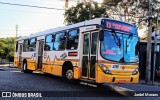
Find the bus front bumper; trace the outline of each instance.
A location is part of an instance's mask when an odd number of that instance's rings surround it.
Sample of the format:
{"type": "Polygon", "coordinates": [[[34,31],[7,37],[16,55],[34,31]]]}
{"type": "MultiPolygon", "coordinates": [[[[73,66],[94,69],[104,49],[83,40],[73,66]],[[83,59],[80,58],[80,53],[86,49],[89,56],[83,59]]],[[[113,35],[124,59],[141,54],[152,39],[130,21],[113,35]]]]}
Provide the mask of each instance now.
{"type": "Polygon", "coordinates": [[[125,72],[124,75],[116,75],[106,74],[102,72],[100,72],[97,74],[96,81],[98,83],[139,83],[139,73],[135,75],[125,75],[125,72]]]}

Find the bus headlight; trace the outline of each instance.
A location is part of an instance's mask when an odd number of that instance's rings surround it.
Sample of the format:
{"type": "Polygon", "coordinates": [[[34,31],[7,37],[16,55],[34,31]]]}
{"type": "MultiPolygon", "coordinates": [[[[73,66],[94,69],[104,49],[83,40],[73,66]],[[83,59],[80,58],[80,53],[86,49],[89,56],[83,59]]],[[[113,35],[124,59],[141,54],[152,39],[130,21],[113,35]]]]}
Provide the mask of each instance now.
{"type": "Polygon", "coordinates": [[[103,72],[107,74],[112,74],[110,70],[109,71],[109,67],[108,69],[104,64],[99,64],[100,67],[103,72]]]}
{"type": "Polygon", "coordinates": [[[134,75],[138,74],[138,69],[136,68],[132,73],[132,75],[134,75]]]}

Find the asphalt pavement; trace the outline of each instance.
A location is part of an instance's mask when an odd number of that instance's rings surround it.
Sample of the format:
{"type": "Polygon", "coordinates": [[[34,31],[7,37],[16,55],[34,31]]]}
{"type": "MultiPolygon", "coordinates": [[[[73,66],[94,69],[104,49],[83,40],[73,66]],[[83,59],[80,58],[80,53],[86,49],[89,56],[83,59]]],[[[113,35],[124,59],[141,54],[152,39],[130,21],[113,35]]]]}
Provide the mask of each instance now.
{"type": "MultiPolygon", "coordinates": [[[[142,93],[150,91],[154,91],[155,94],[160,92],[160,86],[155,86],[140,84],[109,84],[99,85],[91,83],[89,83],[81,81],[80,82],[76,84],[72,84],[67,82],[63,80],[63,78],[38,72],[35,72],[31,74],[28,74],[21,72],[21,69],[15,68],[11,68],[3,66],[0,66],[0,91],[3,92],[11,92],[12,94],[12,98],[4,97],[6,98],[0,98],[4,100],[4,99],[8,100],[13,99],[15,100],[20,99],[26,100],[30,99],[34,99],[38,100],[40,99],[44,99],[48,100],[48,99],[52,100],[56,99],[79,99],[85,99],[89,100],[98,99],[109,99],[113,100],[122,99],[142,99],[142,97],[134,97],[132,96],[136,93],[142,93]],[[18,97],[18,92],[20,96],[25,96],[26,93],[37,93],[37,97],[27,98],[29,97],[23,97],[25,98],[18,97]],[[42,95],[38,98],[38,93],[42,95]],[[15,94],[12,93],[14,92],[15,94]]],[[[153,96],[145,98],[145,100],[148,99],[159,99],[156,97],[153,96]]],[[[0,96],[2,96],[1,92],[0,96]]]]}

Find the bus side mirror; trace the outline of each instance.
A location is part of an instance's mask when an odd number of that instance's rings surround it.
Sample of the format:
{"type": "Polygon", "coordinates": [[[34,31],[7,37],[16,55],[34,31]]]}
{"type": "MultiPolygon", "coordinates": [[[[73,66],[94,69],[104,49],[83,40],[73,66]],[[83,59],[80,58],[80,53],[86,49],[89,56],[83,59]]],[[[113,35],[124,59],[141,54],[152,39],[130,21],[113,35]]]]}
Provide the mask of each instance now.
{"type": "Polygon", "coordinates": [[[135,50],[135,55],[138,55],[139,49],[139,41],[136,45],[135,50]]]}
{"type": "Polygon", "coordinates": [[[99,40],[102,41],[104,40],[104,32],[105,31],[101,30],[99,32],[99,40]]]}

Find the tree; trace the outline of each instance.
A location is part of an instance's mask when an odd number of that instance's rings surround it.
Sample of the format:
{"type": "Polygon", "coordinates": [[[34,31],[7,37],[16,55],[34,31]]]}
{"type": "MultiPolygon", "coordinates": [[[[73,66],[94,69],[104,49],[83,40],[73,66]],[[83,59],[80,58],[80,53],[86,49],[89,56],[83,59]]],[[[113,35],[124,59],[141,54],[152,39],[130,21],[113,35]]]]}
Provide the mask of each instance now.
{"type": "Polygon", "coordinates": [[[3,59],[8,59],[9,55],[10,56],[10,60],[13,61],[14,56],[14,52],[15,42],[16,38],[0,38],[0,58],[3,59]]]}
{"type": "Polygon", "coordinates": [[[104,6],[97,4],[99,3],[93,2],[81,2],[79,3],[74,7],[72,7],[65,11],[64,18],[65,16],[65,23],[76,23],[87,20],[95,18],[104,17],[108,17],[106,10],[107,12],[107,8],[104,6]]]}
{"type": "MultiPolygon", "coordinates": [[[[120,12],[122,17],[123,17],[123,21],[124,21],[136,24],[137,25],[144,24],[140,22],[142,22],[142,19],[146,18],[148,14],[148,1],[146,0],[104,0],[104,4],[108,5],[115,8],[116,9],[120,12]]],[[[158,3],[157,0],[153,0],[153,3],[158,3]]]]}
{"type": "MultiPolygon", "coordinates": [[[[103,3],[112,7],[116,9],[118,10],[116,11],[119,11],[121,16],[123,20],[124,21],[134,24],[140,29],[144,27],[147,27],[147,23],[148,11],[148,0],[104,0],[104,2],[103,3]]],[[[146,30],[143,37],[141,38],[145,39],[148,35],[147,36],[148,32],[147,30],[146,30]]],[[[153,0],[154,5],[155,4],[158,4],[158,0],[153,0]]],[[[153,16],[155,12],[154,13],[154,8],[153,11],[153,16]]]]}

